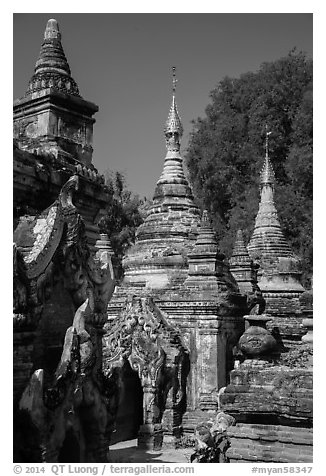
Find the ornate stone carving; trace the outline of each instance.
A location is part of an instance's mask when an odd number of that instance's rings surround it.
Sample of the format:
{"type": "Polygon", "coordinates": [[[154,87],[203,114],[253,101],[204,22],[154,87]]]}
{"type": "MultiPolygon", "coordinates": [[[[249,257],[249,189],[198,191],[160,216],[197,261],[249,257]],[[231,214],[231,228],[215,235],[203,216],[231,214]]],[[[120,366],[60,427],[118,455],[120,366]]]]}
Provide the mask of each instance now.
{"type": "Polygon", "coordinates": [[[109,436],[115,414],[117,388],[114,376],[105,376],[102,371],[102,328],[105,321],[107,304],[114,290],[114,281],[111,255],[107,253],[108,245],[105,236],[99,241],[96,254],[91,253],[86,243],[84,224],[72,201],[73,194],[78,188],[78,177],[72,176],[62,189],[57,201],[40,216],[24,221],[17,230],[14,256],[15,282],[14,286],[16,332],[20,330],[22,323],[21,314],[25,319],[25,326],[29,318],[36,327],[55,283],[59,277],[65,290],[71,295],[75,313],[72,323],[66,330],[60,361],[53,375],[47,368],[35,370],[20,400],[19,409],[27,413],[40,441],[41,455],[42,461],[57,461],[68,431],[72,430],[83,433],[84,448],[80,450],[84,461],[106,461],[109,436]]]}
{"type": "Polygon", "coordinates": [[[77,84],[71,76],[71,72],[62,47],[61,40],[61,35],[57,21],[51,18],[47,23],[44,35],[44,39],[38,59],[36,63],[34,74],[29,83],[26,95],[28,95],[48,88],[52,88],[64,93],[76,96],[80,96],[77,84]]]}
{"type": "Polygon", "coordinates": [[[163,314],[150,298],[133,298],[126,304],[126,308],[112,324],[107,324],[107,332],[104,338],[105,345],[103,351],[105,373],[110,377],[116,368],[121,368],[127,359],[132,368],[137,371],[143,390],[143,426],[140,431],[144,444],[148,445],[148,439],[155,449],[162,444],[162,430],[161,423],[168,393],[172,392],[172,401],[174,416],[174,426],[176,431],[180,430],[182,416],[186,408],[186,380],[189,370],[189,361],[188,352],[184,345],[177,329],[171,325],[163,314]]]}
{"type": "Polygon", "coordinates": [[[240,349],[246,357],[250,359],[257,358],[264,358],[266,355],[274,353],[277,347],[277,342],[270,332],[266,328],[266,323],[272,319],[268,316],[264,315],[249,315],[243,317],[249,322],[249,326],[240,339],[238,344],[240,349]]]}

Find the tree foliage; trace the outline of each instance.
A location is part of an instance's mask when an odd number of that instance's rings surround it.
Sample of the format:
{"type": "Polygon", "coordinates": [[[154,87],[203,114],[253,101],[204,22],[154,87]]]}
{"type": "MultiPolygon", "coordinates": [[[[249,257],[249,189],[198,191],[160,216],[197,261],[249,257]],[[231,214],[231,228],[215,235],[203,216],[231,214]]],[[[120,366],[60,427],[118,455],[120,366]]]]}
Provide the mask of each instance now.
{"type": "Polygon", "coordinates": [[[193,121],[193,129],[187,151],[186,160],[191,182],[203,208],[210,210],[214,225],[220,244],[221,250],[230,257],[237,229],[242,228],[248,242],[252,232],[259,202],[259,173],[263,164],[264,155],[265,129],[266,123],[272,132],[269,138],[269,153],[276,175],[276,184],[275,201],[284,233],[292,248],[300,257],[303,262],[305,281],[311,276],[312,268],[312,146],[313,131],[312,122],[312,60],[302,53],[294,50],[285,57],[273,62],[262,64],[258,71],[244,74],[237,79],[225,77],[210,94],[211,102],[207,107],[205,117],[193,121]]]}
{"type": "Polygon", "coordinates": [[[117,280],[121,279],[123,273],[121,264],[123,255],[128,247],[134,243],[136,230],[143,220],[142,208],[147,199],[140,199],[139,196],[128,190],[125,176],[121,172],[108,170],[104,173],[106,183],[112,196],[106,210],[107,214],[101,222],[101,231],[107,233],[111,241],[112,247],[115,253],[115,270],[117,280]]]}

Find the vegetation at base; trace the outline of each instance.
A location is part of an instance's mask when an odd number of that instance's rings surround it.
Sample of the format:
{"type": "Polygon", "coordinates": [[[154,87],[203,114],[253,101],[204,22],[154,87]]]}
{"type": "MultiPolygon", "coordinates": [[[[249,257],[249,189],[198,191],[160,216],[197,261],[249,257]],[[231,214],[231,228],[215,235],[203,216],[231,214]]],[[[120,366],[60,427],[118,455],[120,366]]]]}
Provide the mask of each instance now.
{"type": "Polygon", "coordinates": [[[312,269],[312,211],[313,183],[312,173],[313,141],[312,91],[313,69],[312,61],[304,53],[293,50],[285,57],[273,62],[263,63],[258,71],[245,73],[238,78],[225,77],[210,94],[211,103],[207,106],[204,118],[199,118],[193,121],[193,128],[185,159],[195,196],[198,197],[201,207],[209,210],[221,249],[227,256],[231,255],[237,229],[242,228],[247,243],[252,233],[260,199],[259,178],[265,154],[265,130],[266,124],[272,133],[269,137],[269,155],[273,165],[276,177],[275,202],[284,234],[294,252],[302,259],[304,284],[309,285],[312,269]]]}
{"type": "Polygon", "coordinates": [[[144,217],[144,211],[148,200],[139,198],[139,196],[128,190],[126,179],[123,173],[116,171],[107,170],[104,174],[106,183],[112,196],[112,198],[106,209],[107,213],[105,217],[101,220],[100,226],[101,232],[107,233],[111,241],[112,247],[115,253],[115,258],[114,262],[116,275],[118,282],[122,277],[122,259],[126,249],[134,243],[136,230],[143,221],[144,217]]]}

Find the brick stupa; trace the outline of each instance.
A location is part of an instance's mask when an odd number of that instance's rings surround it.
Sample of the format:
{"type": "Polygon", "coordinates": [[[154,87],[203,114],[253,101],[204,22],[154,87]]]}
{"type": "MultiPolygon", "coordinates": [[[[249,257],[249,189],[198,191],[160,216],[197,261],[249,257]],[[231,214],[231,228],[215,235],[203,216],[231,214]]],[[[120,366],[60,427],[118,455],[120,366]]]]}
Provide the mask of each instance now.
{"type": "MultiPolygon", "coordinates": [[[[171,324],[179,330],[190,357],[190,368],[187,380],[187,410],[183,426],[187,430],[191,430],[193,423],[203,418],[203,411],[216,412],[219,389],[227,384],[228,373],[233,367],[233,357],[232,350],[244,329],[244,321],[242,317],[247,311],[246,296],[241,293],[218,246],[207,212],[205,210],[201,219],[199,210],[195,204],[190,186],[184,174],[180,152],[180,139],[182,135],[182,127],[176,105],[174,80],[172,103],[165,129],[167,152],[162,173],[157,183],[153,199],[153,203],[143,224],[137,230],[135,243],[127,252],[123,262],[125,275],[121,285],[117,287],[114,295],[108,306],[108,335],[110,331],[110,322],[119,317],[126,305],[128,296],[150,296],[171,324]]],[[[162,424],[174,433],[175,429],[171,428],[173,417],[173,404],[168,396],[162,424]]]]}
{"type": "Polygon", "coordinates": [[[300,281],[301,275],[300,262],[290,248],[284,236],[279,220],[274,200],[275,176],[268,152],[268,132],[266,138],[266,153],[260,177],[261,199],[253,233],[247,248],[251,259],[259,264],[258,277],[258,284],[266,301],[266,313],[275,316],[274,325],[279,325],[281,334],[285,338],[300,340],[302,333],[300,326],[301,320],[297,318],[300,312],[299,298],[304,289],[300,281]]]}
{"type": "Polygon", "coordinates": [[[61,188],[71,175],[79,175],[79,188],[76,198],[76,204],[85,221],[87,239],[94,248],[98,236],[97,224],[102,216],[110,196],[103,177],[92,164],[94,115],[98,110],[98,106],[82,98],[77,84],[73,77],[61,43],[61,35],[58,23],[55,19],[49,19],[46,26],[43,41],[37,61],[25,95],[14,102],[13,114],[14,118],[14,214],[16,218],[26,213],[36,215],[49,206],[57,197],[61,188]]]}
{"type": "Polygon", "coordinates": [[[175,82],[174,78],[172,102],[164,130],[167,150],[162,173],[156,185],[152,205],[143,224],[137,229],[135,245],[128,250],[123,262],[124,272],[124,285],[131,285],[142,286],[152,289],[164,289],[183,282],[187,275],[188,269],[186,255],[194,246],[199,218],[199,210],[194,201],[192,191],[183,171],[183,160],[180,153],[180,140],[184,132],[178,112],[175,95],[175,82]]]}

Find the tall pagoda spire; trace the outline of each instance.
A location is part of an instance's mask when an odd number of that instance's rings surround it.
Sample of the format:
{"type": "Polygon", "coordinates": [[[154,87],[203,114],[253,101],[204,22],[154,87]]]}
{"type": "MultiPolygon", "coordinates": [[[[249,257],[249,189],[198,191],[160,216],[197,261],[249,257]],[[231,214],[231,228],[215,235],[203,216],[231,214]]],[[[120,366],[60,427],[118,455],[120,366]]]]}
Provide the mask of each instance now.
{"type": "Polygon", "coordinates": [[[183,160],[180,154],[180,140],[183,134],[183,128],[177,107],[176,98],[176,68],[172,66],[172,101],[167,120],[164,129],[167,150],[162,173],[157,183],[153,198],[153,206],[157,205],[162,206],[175,206],[179,208],[180,206],[193,208],[196,207],[193,201],[193,194],[184,173],[183,166],[183,160]]]}
{"type": "Polygon", "coordinates": [[[20,148],[40,155],[53,156],[61,162],[78,163],[88,166],[92,163],[94,113],[98,111],[98,106],[81,98],[77,84],[71,75],[70,68],[61,43],[61,33],[56,19],[49,19],[46,25],[43,41],[38,58],[36,62],[33,75],[29,82],[27,90],[24,96],[14,102],[14,136],[18,143],[20,148]]]}
{"type": "Polygon", "coordinates": [[[77,84],[71,76],[71,72],[61,42],[61,34],[58,23],[55,19],[49,19],[46,26],[44,34],[44,38],[38,58],[36,62],[34,73],[29,83],[26,95],[33,94],[48,88],[52,88],[74,96],[80,96],[77,84]]]}
{"type": "MultiPolygon", "coordinates": [[[[266,135],[265,146],[266,152],[263,167],[260,176],[260,182],[261,196],[258,213],[256,218],[254,231],[247,248],[252,261],[259,263],[258,278],[258,284],[266,301],[266,308],[267,312],[280,318],[280,314],[289,316],[299,311],[299,297],[304,289],[300,282],[301,270],[300,261],[293,253],[283,235],[274,201],[275,176],[269,155],[269,138],[270,132],[266,127],[266,135]]],[[[280,322],[278,327],[282,336],[286,334],[286,325],[280,322]]]]}
{"type": "Polygon", "coordinates": [[[153,197],[153,202],[144,222],[138,229],[136,235],[136,244],[128,251],[124,261],[125,281],[132,282],[141,282],[146,281],[146,286],[165,286],[174,273],[179,275],[181,280],[186,278],[188,269],[185,256],[194,244],[199,216],[199,208],[195,205],[192,192],[183,170],[183,160],[180,154],[180,139],[183,133],[183,129],[176,103],[176,68],[172,67],[172,102],[164,129],[167,151],[161,175],[157,182],[153,197]],[[154,282],[154,275],[156,275],[156,284],[154,282]]]}
{"type": "Polygon", "coordinates": [[[265,152],[265,157],[263,166],[260,175],[260,182],[261,196],[258,213],[256,218],[254,231],[248,246],[248,251],[252,259],[259,257],[263,254],[267,256],[280,257],[288,257],[293,256],[289,246],[285,240],[280,224],[274,201],[275,174],[269,156],[269,135],[271,134],[266,125],[265,152]]]}

